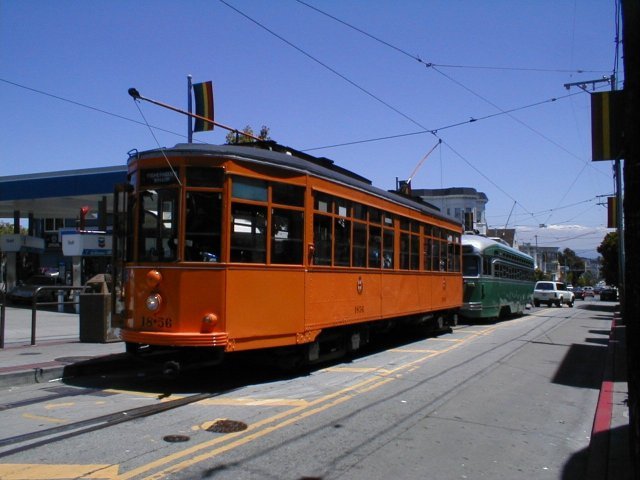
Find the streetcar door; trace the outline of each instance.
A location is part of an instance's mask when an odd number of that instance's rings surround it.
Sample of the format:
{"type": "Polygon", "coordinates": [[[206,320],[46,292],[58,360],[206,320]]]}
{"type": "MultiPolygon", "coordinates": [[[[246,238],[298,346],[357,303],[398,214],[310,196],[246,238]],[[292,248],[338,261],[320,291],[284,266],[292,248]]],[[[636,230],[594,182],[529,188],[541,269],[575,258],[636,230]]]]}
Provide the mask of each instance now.
{"type": "Polygon", "coordinates": [[[131,194],[134,187],[130,184],[117,184],[114,191],[113,208],[113,226],[111,286],[111,300],[112,326],[117,327],[122,327],[124,320],[123,312],[125,304],[124,299],[125,277],[126,269],[125,267],[127,259],[132,253],[131,247],[132,247],[131,241],[133,233],[131,221],[128,218],[128,213],[132,199],[131,194]]]}

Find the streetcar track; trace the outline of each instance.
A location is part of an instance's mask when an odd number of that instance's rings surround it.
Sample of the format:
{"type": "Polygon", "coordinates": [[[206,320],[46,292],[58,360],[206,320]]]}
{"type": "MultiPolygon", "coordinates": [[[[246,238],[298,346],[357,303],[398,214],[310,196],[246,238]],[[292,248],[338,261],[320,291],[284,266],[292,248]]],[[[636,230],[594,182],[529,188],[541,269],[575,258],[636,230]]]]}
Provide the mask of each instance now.
{"type": "Polygon", "coordinates": [[[5,411],[17,408],[34,405],[68,397],[90,396],[103,397],[115,395],[105,389],[84,389],[73,387],[51,387],[43,390],[53,392],[52,394],[42,397],[32,398],[19,401],[0,404],[0,411],[5,411]]]}
{"type": "MultiPolygon", "coordinates": [[[[536,338],[546,335],[574,316],[563,317],[559,323],[557,317],[543,318],[542,323],[534,326],[508,342],[517,346],[496,361],[468,378],[464,381],[445,391],[427,403],[421,405],[407,414],[404,420],[397,422],[381,432],[375,438],[383,438],[385,433],[390,433],[393,429],[401,428],[405,431],[418,422],[434,413],[450,397],[467,386],[488,374],[500,364],[526,346],[528,342],[517,343],[537,329],[544,329],[536,338]],[[551,322],[551,327],[545,328],[551,322]]],[[[235,447],[230,445],[226,448],[218,448],[209,452],[205,452],[190,460],[183,460],[172,465],[170,460],[166,459],[169,464],[151,476],[155,480],[180,469],[216,456],[235,447]]],[[[463,367],[507,345],[501,344],[480,353],[456,365],[453,365],[438,373],[421,380],[418,385],[422,385],[449,374],[451,370],[463,367]]],[[[391,371],[381,377],[387,376],[387,381],[370,387],[361,393],[378,387],[393,380],[391,376],[401,370],[406,370],[433,357],[432,353],[391,371]]],[[[367,408],[373,407],[400,395],[414,388],[416,384],[401,390],[397,390],[371,404],[367,408]]],[[[342,457],[334,460],[334,467],[342,460],[349,458],[354,458],[354,453],[364,445],[353,447],[344,453],[342,457]]],[[[356,411],[331,420],[332,425],[337,425],[352,418],[356,411]]],[[[331,427],[331,425],[322,425],[311,431],[307,430],[297,437],[306,436],[313,432],[318,432],[323,429],[331,427]]],[[[440,353],[447,353],[465,344],[467,340],[460,343],[454,343],[440,353]]],[[[133,478],[144,472],[144,468],[139,468],[137,472],[131,472],[124,478],[133,478]]],[[[370,455],[394,439],[390,437],[386,442],[380,444],[371,452],[366,455],[370,455]]],[[[510,325],[506,322],[490,326],[489,330],[510,325]]],[[[208,448],[204,445],[197,449],[195,448],[190,449],[189,454],[193,456],[197,450],[208,448]]],[[[284,422],[283,424],[272,426],[272,430],[285,426],[290,422],[284,422]]],[[[468,340],[481,337],[481,334],[473,333],[468,340]]],[[[268,451],[263,451],[250,457],[254,458],[268,453],[268,451]]],[[[237,440],[235,446],[239,447],[245,443],[237,440]]],[[[254,439],[260,437],[259,432],[253,433],[254,439]]],[[[146,470],[154,469],[153,465],[149,465],[146,470]]],[[[175,454],[176,460],[183,455],[175,454]]],[[[515,319],[519,322],[526,319],[515,319]]],[[[345,402],[350,398],[344,398],[345,402]]]]}
{"type": "Polygon", "coordinates": [[[157,404],[129,409],[71,423],[11,437],[0,439],[0,447],[10,446],[38,439],[43,439],[38,441],[0,452],[0,458],[32,449],[48,444],[95,431],[137,419],[157,414],[186,405],[227,393],[228,391],[213,393],[202,393],[167,401],[157,404]]]}
{"type": "MultiPolygon", "coordinates": [[[[186,405],[226,394],[239,387],[215,392],[203,393],[164,402],[159,404],[120,411],[101,416],[26,434],[0,439],[0,447],[8,447],[33,440],[36,441],[0,452],[0,458],[40,447],[44,445],[74,437],[133,420],[153,415],[186,405]]],[[[535,338],[543,337],[573,317],[574,313],[566,317],[559,318],[555,316],[546,318],[542,315],[531,315],[541,319],[542,323],[536,325],[509,341],[508,343],[521,342],[515,349],[511,350],[495,362],[476,373],[471,377],[442,393],[399,422],[386,430],[390,431],[403,425],[417,414],[423,414],[418,417],[423,418],[432,414],[450,396],[488,373],[530,343],[535,343],[535,339],[524,339],[536,330],[543,329],[535,338]]],[[[459,327],[455,330],[462,334],[469,334],[469,337],[446,348],[438,353],[434,352],[412,361],[402,367],[382,373],[377,372],[384,381],[371,386],[360,391],[348,388],[357,395],[365,393],[393,380],[392,375],[423,363],[433,356],[450,352],[471,340],[485,336],[493,330],[510,324],[505,322],[488,326],[480,331],[467,330],[479,326],[473,325],[459,327]]],[[[478,354],[464,362],[454,365],[450,365],[447,369],[420,381],[420,385],[434,380],[487,355],[507,344],[500,344],[478,354]]],[[[313,413],[314,409],[305,413],[306,407],[300,407],[288,412],[286,416],[305,417],[313,413]],[[303,410],[296,415],[294,411],[303,410]]],[[[334,403],[341,403],[351,398],[349,394],[337,402],[328,402],[327,409],[334,403]]],[[[167,465],[160,473],[173,469],[177,464],[167,465]]],[[[210,452],[201,454],[199,458],[217,456],[210,452]]],[[[410,390],[413,386],[400,391],[394,391],[394,396],[410,390]]],[[[390,399],[384,396],[376,404],[390,399]]],[[[519,323],[527,318],[523,318],[512,320],[519,323]]],[[[260,437],[259,431],[250,436],[260,437]]],[[[278,429],[277,425],[265,430],[278,429]]],[[[334,419],[332,423],[340,422],[340,419],[334,419]]],[[[284,422],[283,427],[290,422],[284,422]]],[[[276,421],[272,418],[269,423],[276,421]]]]}

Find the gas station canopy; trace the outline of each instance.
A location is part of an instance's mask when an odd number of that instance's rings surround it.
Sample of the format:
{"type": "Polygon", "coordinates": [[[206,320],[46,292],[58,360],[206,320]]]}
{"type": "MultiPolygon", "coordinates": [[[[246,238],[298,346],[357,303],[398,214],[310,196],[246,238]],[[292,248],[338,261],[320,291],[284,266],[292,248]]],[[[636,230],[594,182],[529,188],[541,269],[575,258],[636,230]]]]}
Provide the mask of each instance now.
{"type": "Polygon", "coordinates": [[[35,218],[72,218],[77,216],[80,209],[84,206],[94,206],[106,196],[107,202],[107,207],[110,211],[115,184],[126,182],[126,166],[83,169],[0,177],[0,218],[14,218],[14,211],[20,211],[20,218],[26,218],[30,213],[35,218]]]}

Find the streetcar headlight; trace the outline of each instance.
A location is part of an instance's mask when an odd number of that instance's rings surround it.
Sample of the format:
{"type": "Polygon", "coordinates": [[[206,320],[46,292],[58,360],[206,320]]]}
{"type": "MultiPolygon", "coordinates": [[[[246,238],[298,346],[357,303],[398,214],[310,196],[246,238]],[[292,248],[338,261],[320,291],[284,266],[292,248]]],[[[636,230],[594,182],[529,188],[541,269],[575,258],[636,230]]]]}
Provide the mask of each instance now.
{"type": "Polygon", "coordinates": [[[155,312],[159,310],[162,304],[162,299],[160,295],[156,293],[157,294],[152,294],[147,297],[145,303],[148,310],[152,312],[155,312]]]}

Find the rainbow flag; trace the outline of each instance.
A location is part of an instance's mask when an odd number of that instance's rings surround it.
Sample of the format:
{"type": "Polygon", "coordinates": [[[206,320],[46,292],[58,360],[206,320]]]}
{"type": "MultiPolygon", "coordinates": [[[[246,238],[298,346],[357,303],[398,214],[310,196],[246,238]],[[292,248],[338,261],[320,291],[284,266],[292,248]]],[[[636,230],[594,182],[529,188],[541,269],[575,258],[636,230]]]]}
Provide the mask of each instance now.
{"type": "MultiPolygon", "coordinates": [[[[210,81],[194,84],[193,83],[193,88],[195,100],[196,114],[214,121],[213,89],[212,82],[210,81]]],[[[210,131],[214,129],[214,124],[200,119],[195,119],[194,132],[205,131],[210,131]]]]}

